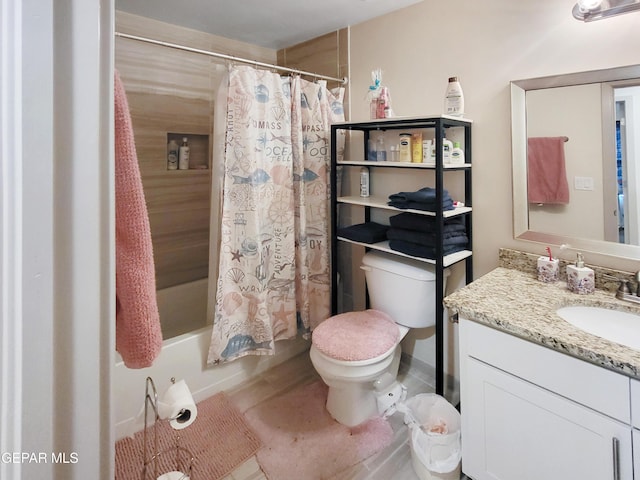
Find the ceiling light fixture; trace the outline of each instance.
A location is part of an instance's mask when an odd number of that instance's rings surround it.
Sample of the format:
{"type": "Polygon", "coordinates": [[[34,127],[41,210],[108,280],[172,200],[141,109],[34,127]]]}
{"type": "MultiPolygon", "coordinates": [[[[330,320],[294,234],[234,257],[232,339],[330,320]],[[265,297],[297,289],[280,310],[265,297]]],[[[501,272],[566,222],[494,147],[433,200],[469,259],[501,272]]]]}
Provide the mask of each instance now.
{"type": "Polygon", "coordinates": [[[579,20],[586,22],[598,20],[613,16],[640,10],[640,0],[578,0],[572,11],[574,17],[579,20]]]}
{"type": "Polygon", "coordinates": [[[597,8],[602,4],[602,0],[578,0],[577,5],[582,12],[586,12],[594,10],[597,8]]]}

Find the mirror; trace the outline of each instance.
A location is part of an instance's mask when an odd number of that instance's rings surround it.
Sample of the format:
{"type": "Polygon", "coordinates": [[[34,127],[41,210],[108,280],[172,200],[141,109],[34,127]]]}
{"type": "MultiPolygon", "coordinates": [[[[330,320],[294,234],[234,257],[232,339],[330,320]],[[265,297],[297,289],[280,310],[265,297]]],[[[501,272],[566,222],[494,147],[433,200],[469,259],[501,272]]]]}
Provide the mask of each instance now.
{"type": "Polygon", "coordinates": [[[576,249],[640,260],[640,213],[638,209],[640,193],[640,65],[521,80],[511,82],[513,205],[514,238],[554,245],[567,244],[576,249]],[[554,139],[558,148],[552,156],[546,150],[539,161],[528,163],[528,155],[540,148],[538,142],[541,138],[554,139]],[[529,194],[529,181],[534,191],[540,184],[554,192],[544,202],[529,194]],[[567,177],[557,186],[549,187],[544,180],[545,176],[556,179],[567,177]]]}

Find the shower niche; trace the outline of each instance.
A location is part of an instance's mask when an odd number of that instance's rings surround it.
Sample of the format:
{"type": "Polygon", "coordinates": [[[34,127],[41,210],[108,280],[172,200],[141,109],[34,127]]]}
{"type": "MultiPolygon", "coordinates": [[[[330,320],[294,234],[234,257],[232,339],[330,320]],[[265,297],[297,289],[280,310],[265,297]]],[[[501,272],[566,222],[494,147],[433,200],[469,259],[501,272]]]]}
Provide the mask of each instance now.
{"type": "MultiPolygon", "coordinates": [[[[182,145],[183,138],[187,138],[190,149],[190,153],[189,170],[206,170],[210,169],[210,160],[211,156],[210,143],[210,136],[205,134],[190,133],[184,132],[168,132],[166,135],[166,146],[173,140],[178,146],[182,145]]],[[[172,174],[181,170],[171,170],[172,174]]],[[[168,153],[168,146],[167,148],[167,155],[168,153]]]]}

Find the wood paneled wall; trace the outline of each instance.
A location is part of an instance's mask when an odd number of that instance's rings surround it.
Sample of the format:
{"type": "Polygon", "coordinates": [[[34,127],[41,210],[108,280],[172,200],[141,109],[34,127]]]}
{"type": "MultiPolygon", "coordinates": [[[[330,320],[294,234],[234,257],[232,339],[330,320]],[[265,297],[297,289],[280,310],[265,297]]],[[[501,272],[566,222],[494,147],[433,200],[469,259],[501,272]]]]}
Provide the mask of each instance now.
{"type": "MultiPolygon", "coordinates": [[[[338,78],[349,77],[349,30],[345,28],[290,47],[282,49],[277,52],[278,64],[284,66],[338,78]]],[[[331,88],[337,85],[330,82],[327,87],[331,88]]],[[[349,100],[345,92],[345,106],[349,100]]],[[[345,108],[345,115],[349,109],[345,108]]]]}

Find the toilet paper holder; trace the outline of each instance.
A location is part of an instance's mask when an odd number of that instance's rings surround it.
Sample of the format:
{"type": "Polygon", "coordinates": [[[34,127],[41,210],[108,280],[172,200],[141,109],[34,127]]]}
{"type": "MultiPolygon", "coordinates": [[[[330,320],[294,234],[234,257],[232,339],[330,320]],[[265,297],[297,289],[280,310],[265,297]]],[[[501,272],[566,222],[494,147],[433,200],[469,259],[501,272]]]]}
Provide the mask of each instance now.
{"type": "MultiPolygon", "coordinates": [[[[158,395],[154,380],[147,376],[145,386],[144,420],[143,441],[143,450],[144,460],[142,474],[142,479],[147,480],[147,472],[153,467],[153,479],[166,478],[164,474],[161,478],[158,475],[159,468],[158,461],[160,457],[171,453],[175,453],[176,470],[180,468],[180,458],[186,458],[187,472],[183,473],[181,477],[170,477],[179,480],[194,480],[192,474],[193,463],[195,459],[189,450],[180,445],[180,435],[174,431],[175,441],[175,446],[159,451],[157,425],[160,420],[158,395]],[[153,428],[153,452],[149,452],[149,448],[147,436],[149,428],[153,428]],[[149,408],[153,409],[153,424],[148,426],[149,408]]],[[[174,417],[165,419],[168,421],[183,419],[185,421],[189,419],[183,416],[188,416],[192,413],[183,409],[174,417]]],[[[170,381],[175,385],[175,379],[173,376],[170,381]]],[[[170,472],[179,474],[182,472],[170,472]]]]}

